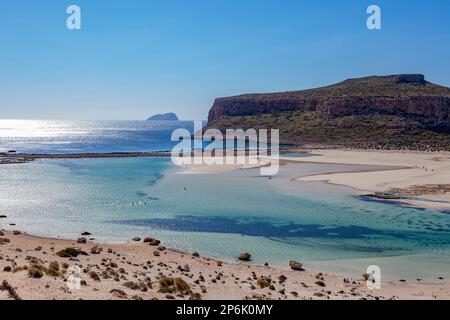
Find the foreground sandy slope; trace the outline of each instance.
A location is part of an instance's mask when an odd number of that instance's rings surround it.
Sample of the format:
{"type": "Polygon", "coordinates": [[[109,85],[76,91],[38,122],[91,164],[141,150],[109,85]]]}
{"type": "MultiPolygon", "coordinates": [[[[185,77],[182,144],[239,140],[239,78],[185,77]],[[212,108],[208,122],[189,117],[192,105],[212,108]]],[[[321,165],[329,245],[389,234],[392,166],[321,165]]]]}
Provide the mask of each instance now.
{"type": "Polygon", "coordinates": [[[302,181],[325,181],[333,184],[349,186],[363,193],[385,192],[396,188],[405,189],[411,188],[417,190],[425,189],[426,191],[415,194],[416,200],[408,200],[407,202],[413,205],[446,209],[450,209],[450,193],[446,192],[450,184],[450,152],[435,152],[431,153],[407,151],[357,151],[335,150],[312,150],[314,156],[302,158],[289,158],[284,160],[297,162],[324,163],[358,165],[370,165],[388,167],[395,167],[391,169],[387,168],[366,172],[332,173],[298,178],[302,181]]]}
{"type": "MultiPolygon", "coordinates": [[[[243,263],[223,263],[204,257],[198,257],[169,250],[160,251],[155,247],[143,242],[131,242],[127,244],[110,244],[98,245],[96,254],[90,253],[96,243],[79,244],[73,241],[39,238],[21,234],[16,235],[3,231],[4,235],[0,237],[11,241],[0,245],[0,284],[5,280],[11,287],[16,288],[17,295],[23,299],[189,299],[194,297],[204,299],[379,299],[450,299],[450,283],[446,282],[434,285],[430,284],[387,283],[383,285],[381,290],[369,291],[364,280],[345,280],[341,277],[312,271],[294,271],[289,268],[276,268],[250,265],[243,263]],[[161,286],[159,281],[163,276],[183,279],[189,285],[189,289],[160,292],[161,286]],[[82,289],[69,290],[65,281],[68,276],[67,266],[78,266],[83,270],[81,275],[82,289]],[[52,276],[44,273],[41,278],[33,278],[27,270],[35,270],[36,266],[48,267],[50,263],[56,261],[60,271],[52,276]],[[85,251],[89,255],[80,255],[76,258],[61,258],[55,253],[68,247],[74,247],[85,251]],[[160,252],[160,256],[154,256],[155,250],[160,252]],[[270,285],[262,289],[261,284],[270,285]]],[[[4,290],[0,290],[0,299],[7,299],[10,295],[4,290]]]]}

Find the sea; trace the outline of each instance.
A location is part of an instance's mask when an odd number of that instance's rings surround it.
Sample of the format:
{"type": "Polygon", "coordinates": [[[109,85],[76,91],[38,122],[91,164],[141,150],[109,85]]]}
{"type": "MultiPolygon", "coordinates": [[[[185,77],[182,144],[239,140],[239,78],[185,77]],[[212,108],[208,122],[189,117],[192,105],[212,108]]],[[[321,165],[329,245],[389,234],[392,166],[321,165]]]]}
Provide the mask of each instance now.
{"type": "MultiPolygon", "coordinates": [[[[8,216],[0,220],[0,229],[19,230],[35,235],[59,238],[77,238],[83,231],[90,231],[99,242],[125,242],[136,236],[156,236],[168,247],[238,263],[236,257],[242,252],[251,252],[253,263],[287,267],[289,260],[303,261],[306,268],[360,278],[369,266],[380,266],[382,280],[437,283],[450,278],[450,212],[415,208],[385,202],[369,200],[355,194],[353,189],[321,183],[296,181],[292,178],[314,174],[372,169],[373,167],[305,163],[283,165],[278,175],[271,178],[260,176],[258,168],[218,174],[191,174],[173,164],[170,158],[109,158],[105,159],[41,159],[29,163],[0,166],[0,215],[8,216]]],[[[180,128],[193,130],[193,122],[107,121],[78,121],[0,120],[0,153],[12,150],[23,153],[72,153],[170,151],[176,142],[170,140],[173,130],[180,128]]],[[[289,156],[308,157],[307,153],[296,153],[289,156]]]]}

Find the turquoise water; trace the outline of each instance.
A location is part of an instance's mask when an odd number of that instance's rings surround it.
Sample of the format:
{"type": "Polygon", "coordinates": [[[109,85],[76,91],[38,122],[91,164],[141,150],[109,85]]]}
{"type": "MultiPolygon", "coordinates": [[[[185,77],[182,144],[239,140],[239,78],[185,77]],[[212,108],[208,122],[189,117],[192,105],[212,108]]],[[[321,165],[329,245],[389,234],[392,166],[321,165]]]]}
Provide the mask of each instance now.
{"type": "Polygon", "coordinates": [[[421,210],[364,200],[353,195],[352,190],[318,183],[307,183],[292,181],[292,177],[331,171],[348,171],[350,167],[339,165],[300,164],[283,166],[279,174],[272,179],[260,177],[257,169],[217,175],[202,175],[182,174],[182,170],[172,165],[169,158],[131,158],[127,159],[113,159],[41,160],[26,164],[0,166],[0,212],[9,218],[0,220],[0,228],[19,229],[36,235],[69,238],[76,238],[82,231],[91,231],[98,241],[122,242],[137,236],[153,235],[159,237],[167,246],[233,261],[242,250],[253,253],[254,262],[285,266],[292,259],[306,261],[306,267],[358,276],[371,264],[381,265],[384,279],[424,279],[435,282],[439,276],[450,278],[450,215],[445,212],[421,210]]]}

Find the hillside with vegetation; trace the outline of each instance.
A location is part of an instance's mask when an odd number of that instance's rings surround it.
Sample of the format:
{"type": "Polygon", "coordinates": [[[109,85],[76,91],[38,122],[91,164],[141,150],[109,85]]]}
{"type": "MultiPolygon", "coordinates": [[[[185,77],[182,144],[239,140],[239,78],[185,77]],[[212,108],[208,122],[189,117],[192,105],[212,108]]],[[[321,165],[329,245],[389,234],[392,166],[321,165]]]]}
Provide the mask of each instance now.
{"type": "Polygon", "coordinates": [[[209,114],[208,128],[216,128],[223,131],[229,128],[279,129],[282,142],[299,145],[336,146],[341,147],[434,150],[450,150],[450,89],[429,82],[421,75],[392,75],[394,76],[370,77],[347,80],[338,84],[320,88],[301,91],[266,94],[253,94],[217,99],[209,114]]]}

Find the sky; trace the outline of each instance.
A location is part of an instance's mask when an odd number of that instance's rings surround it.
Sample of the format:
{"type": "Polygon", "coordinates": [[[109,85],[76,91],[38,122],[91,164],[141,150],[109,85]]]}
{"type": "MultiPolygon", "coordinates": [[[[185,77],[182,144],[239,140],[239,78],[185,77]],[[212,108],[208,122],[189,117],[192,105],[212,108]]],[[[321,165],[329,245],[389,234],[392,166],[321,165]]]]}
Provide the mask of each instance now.
{"type": "Polygon", "coordinates": [[[360,76],[405,73],[424,73],[427,80],[450,87],[450,0],[371,0],[314,0],[70,0],[0,0],[0,118],[10,119],[127,120],[142,120],[156,113],[175,112],[184,120],[205,120],[215,98],[246,93],[288,91],[321,86],[360,76]],[[366,25],[367,7],[372,4],[380,5],[382,30],[369,30],[366,25]],[[66,28],[67,7],[74,4],[81,8],[81,30],[70,30],[66,28]]]}

